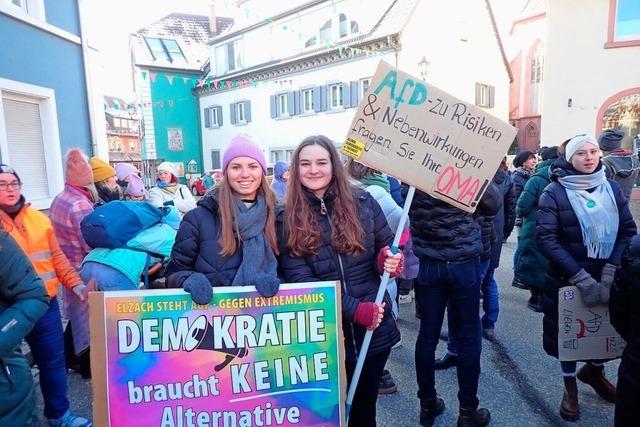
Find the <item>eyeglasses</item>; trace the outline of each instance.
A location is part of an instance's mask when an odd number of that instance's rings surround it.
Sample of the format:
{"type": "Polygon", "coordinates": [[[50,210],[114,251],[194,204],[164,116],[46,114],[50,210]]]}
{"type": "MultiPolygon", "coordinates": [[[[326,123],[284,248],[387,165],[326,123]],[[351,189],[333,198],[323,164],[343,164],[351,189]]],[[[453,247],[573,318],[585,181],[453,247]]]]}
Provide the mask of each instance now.
{"type": "Polygon", "coordinates": [[[21,189],[22,184],[19,182],[14,182],[8,183],[4,182],[0,182],[0,191],[6,191],[10,188],[12,190],[17,190],[21,189]]]}

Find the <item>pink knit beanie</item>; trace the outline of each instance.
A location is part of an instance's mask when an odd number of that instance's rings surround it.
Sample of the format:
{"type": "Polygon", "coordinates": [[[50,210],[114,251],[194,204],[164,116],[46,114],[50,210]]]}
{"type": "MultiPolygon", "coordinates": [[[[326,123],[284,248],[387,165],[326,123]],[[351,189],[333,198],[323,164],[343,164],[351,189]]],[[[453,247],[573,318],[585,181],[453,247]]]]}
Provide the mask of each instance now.
{"type": "Polygon", "coordinates": [[[265,175],[267,172],[266,162],[262,150],[250,136],[245,134],[238,134],[232,138],[223,155],[222,170],[225,171],[229,162],[233,159],[239,157],[249,157],[257,161],[261,166],[265,175]]]}
{"type": "Polygon", "coordinates": [[[66,162],[65,181],[66,183],[76,185],[80,187],[85,187],[93,183],[93,173],[87,157],[83,154],[81,150],[76,148],[77,149],[70,149],[66,156],[66,162]]]}
{"type": "Polygon", "coordinates": [[[136,197],[141,197],[145,195],[145,189],[143,180],[139,176],[135,174],[131,174],[129,177],[129,181],[126,188],[126,191],[128,195],[136,197]]]}
{"type": "Polygon", "coordinates": [[[127,163],[118,163],[115,167],[116,175],[118,180],[123,181],[127,177],[132,174],[138,175],[139,171],[134,165],[127,163]]]}

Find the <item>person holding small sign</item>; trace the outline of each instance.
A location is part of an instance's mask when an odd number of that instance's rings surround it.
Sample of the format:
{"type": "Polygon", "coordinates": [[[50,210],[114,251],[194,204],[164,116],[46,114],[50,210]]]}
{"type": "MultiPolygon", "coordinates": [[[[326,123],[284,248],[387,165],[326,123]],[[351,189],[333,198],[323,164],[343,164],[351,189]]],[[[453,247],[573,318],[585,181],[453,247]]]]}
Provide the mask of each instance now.
{"type": "Polygon", "coordinates": [[[266,179],[267,166],[262,150],[248,135],[240,134],[231,140],[223,156],[223,177],[220,184],[204,196],[199,202],[197,207],[186,214],[181,222],[166,272],[167,286],[174,288],[181,287],[191,294],[193,301],[199,304],[209,304],[213,295],[212,286],[255,286],[263,296],[271,297],[276,294],[279,288],[276,256],[278,252],[275,227],[275,198],[266,179]]]}
{"type": "Polygon", "coordinates": [[[374,303],[383,270],[388,271],[394,278],[402,269],[402,253],[393,255],[389,249],[393,236],[380,206],[368,192],[350,186],[336,148],[326,136],[310,136],[303,140],[293,154],[284,212],[278,216],[277,227],[281,254],[279,267],[283,278],[289,282],[307,282],[339,280],[341,284],[342,319],[345,347],[347,378],[350,383],[354,373],[357,358],[366,330],[374,330],[349,415],[349,426],[367,427],[376,425],[376,405],[379,381],[392,346],[400,340],[400,334],[390,310],[392,300],[385,291],[384,302],[379,306],[374,303]]]}
{"type": "MultiPolygon", "coordinates": [[[[572,285],[577,287],[584,303],[588,307],[609,302],[609,291],[625,248],[636,232],[636,226],[629,210],[628,203],[618,183],[607,179],[600,157],[598,142],[591,135],[577,135],[567,142],[564,155],[550,166],[550,183],[539,198],[536,234],[536,240],[540,251],[549,261],[544,288],[543,307],[544,311],[543,332],[543,347],[549,355],[558,358],[558,320],[559,292],[561,288],[572,285]]],[[[560,407],[560,414],[566,421],[577,421],[580,415],[576,378],[593,387],[597,394],[609,402],[616,402],[616,388],[605,378],[603,361],[590,360],[576,373],[577,361],[560,361],[565,388],[560,407]]]]}

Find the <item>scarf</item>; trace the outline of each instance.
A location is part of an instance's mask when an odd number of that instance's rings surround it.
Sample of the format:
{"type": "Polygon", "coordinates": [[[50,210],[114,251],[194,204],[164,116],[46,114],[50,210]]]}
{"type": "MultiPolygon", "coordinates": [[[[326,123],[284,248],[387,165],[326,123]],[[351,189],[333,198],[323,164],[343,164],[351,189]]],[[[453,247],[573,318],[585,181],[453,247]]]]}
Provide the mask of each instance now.
{"type": "Polygon", "coordinates": [[[363,185],[367,186],[376,185],[381,187],[388,193],[390,193],[390,184],[387,178],[384,174],[378,173],[374,173],[374,174],[361,178],[360,181],[363,185]]]}
{"type": "Polygon", "coordinates": [[[522,166],[521,166],[517,168],[516,171],[526,177],[527,179],[531,177],[535,171],[536,170],[529,170],[525,168],[522,166]]]}
{"type": "Polygon", "coordinates": [[[267,215],[267,208],[264,195],[258,194],[255,204],[248,208],[243,201],[238,198],[234,198],[236,218],[234,225],[240,235],[242,250],[242,260],[231,285],[253,285],[264,296],[272,296],[278,291],[279,281],[277,277],[277,262],[272,249],[264,235],[264,231],[267,215]]]}
{"type": "Polygon", "coordinates": [[[615,198],[603,167],[589,175],[569,175],[557,178],[560,184],[564,187],[573,210],[577,217],[580,225],[584,244],[587,249],[587,257],[595,259],[608,259],[613,250],[616,240],[619,223],[619,214],[615,198]],[[594,189],[590,192],[586,190],[594,189]]]}
{"type": "Polygon", "coordinates": [[[176,183],[169,183],[162,181],[156,181],[156,185],[157,187],[168,191],[172,193],[173,194],[175,194],[178,188],[178,184],[176,183]]]}
{"type": "Polygon", "coordinates": [[[24,195],[21,195],[18,201],[15,205],[9,206],[11,205],[0,204],[0,210],[4,211],[8,215],[13,219],[17,216],[20,211],[24,206],[26,201],[24,197],[24,195]]]}

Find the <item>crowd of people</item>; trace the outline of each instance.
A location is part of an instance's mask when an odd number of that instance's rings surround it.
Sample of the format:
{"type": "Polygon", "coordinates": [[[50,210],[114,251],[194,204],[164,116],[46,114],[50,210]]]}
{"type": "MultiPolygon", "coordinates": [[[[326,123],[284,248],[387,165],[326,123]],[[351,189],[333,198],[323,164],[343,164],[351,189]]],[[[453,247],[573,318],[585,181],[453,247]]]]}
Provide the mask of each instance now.
{"type": "Polygon", "coordinates": [[[516,156],[512,173],[503,159],[473,215],[421,191],[415,191],[405,229],[397,231],[408,187],[392,177],[350,160],[343,164],[333,142],[322,135],[306,137],[295,150],[290,163],[278,162],[270,182],[265,157],[258,143],[245,133],[234,137],[223,152],[221,181],[205,183],[206,194],[196,202],[188,187],[180,183],[172,162],[158,164],[155,186],[147,190],[135,165],[118,164],[115,169],[102,159],[86,157],[79,149],[70,150],[65,159],[65,187],[52,203],[48,217],[32,207],[21,192],[22,181],[15,168],[0,164],[0,358],[4,375],[0,375],[0,425],[38,426],[31,371],[19,348],[25,338],[38,370],[46,420],[50,426],[87,427],[93,422],[72,412],[67,395],[67,368],[72,368],[91,378],[87,292],[149,288],[154,278],[167,287],[184,289],[198,305],[210,303],[215,286],[254,286],[263,297],[278,294],[279,284],[339,280],[347,382],[351,383],[366,331],[373,332],[349,415],[349,426],[375,426],[377,395],[397,389],[385,365],[392,349],[401,339],[397,323],[399,303],[414,298],[420,325],[415,351],[415,366],[420,408],[417,421],[424,426],[431,426],[446,407],[436,390],[435,370],[456,367],[458,376],[459,426],[485,426],[491,421],[490,410],[481,407],[477,397],[482,339],[495,340],[500,301],[495,276],[503,244],[515,228],[518,235],[513,285],[531,291],[527,307],[542,314],[544,352],[558,359],[558,291],[568,286],[576,286],[586,306],[609,304],[612,323],[626,341],[616,388],[604,375],[604,359],[586,360],[579,370],[576,361],[559,361],[564,387],[559,413],[567,422],[580,419],[577,380],[589,385],[606,401],[615,403],[615,425],[634,426],[633,410],[640,391],[640,239],[627,203],[640,169],[639,159],[620,148],[621,132],[608,129],[598,139],[581,134],[539,152],[524,151],[516,156]],[[96,243],[85,224],[96,215],[118,215],[125,209],[158,217],[117,245],[96,243]],[[438,359],[435,353],[446,312],[448,325],[448,352],[438,359]],[[385,271],[392,277],[381,304],[375,303],[380,277],[385,271]],[[64,330],[57,293],[60,284],[68,323],[64,330]],[[390,250],[395,232],[401,233],[400,252],[390,250]]]}

